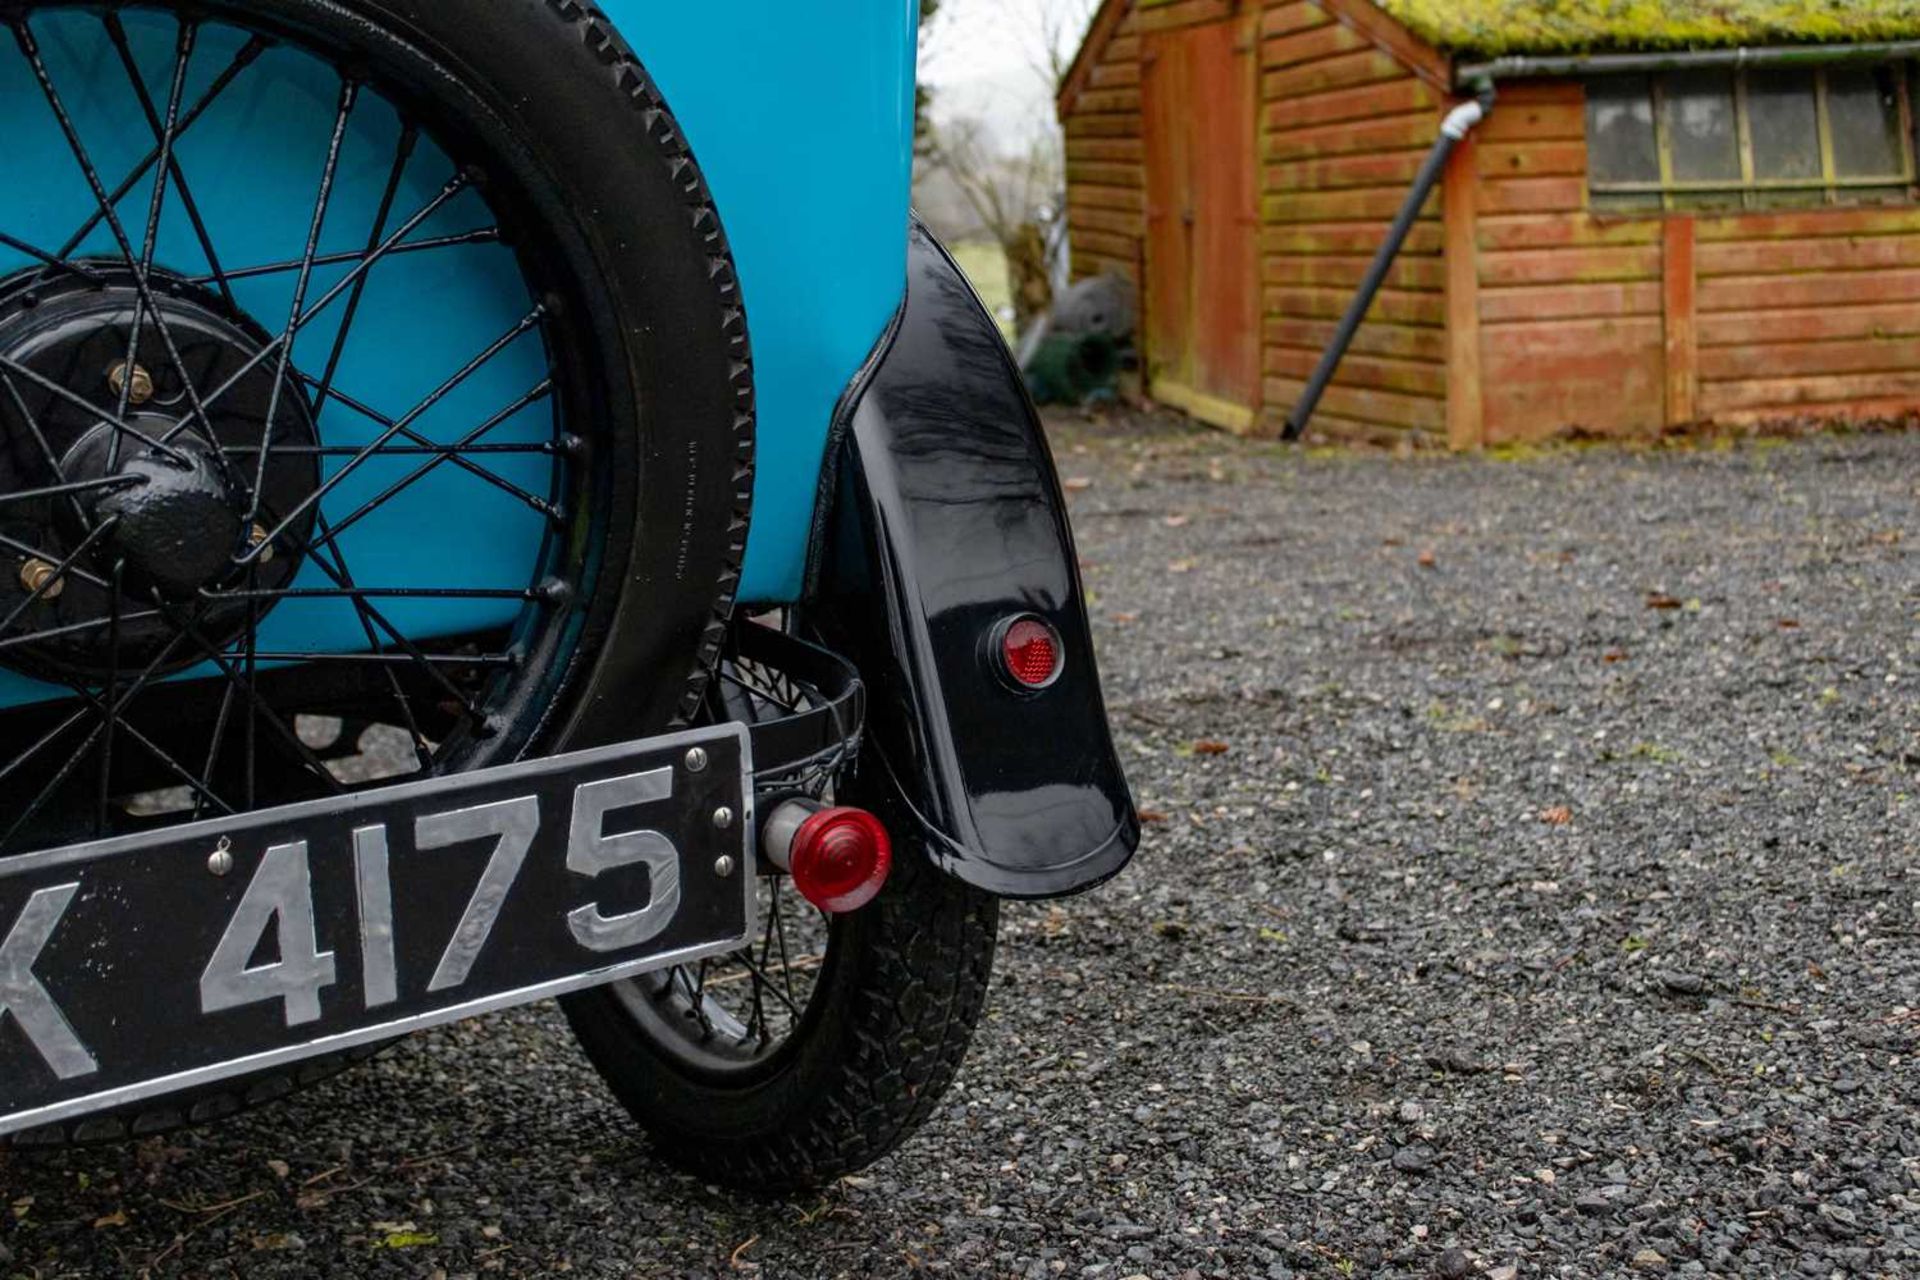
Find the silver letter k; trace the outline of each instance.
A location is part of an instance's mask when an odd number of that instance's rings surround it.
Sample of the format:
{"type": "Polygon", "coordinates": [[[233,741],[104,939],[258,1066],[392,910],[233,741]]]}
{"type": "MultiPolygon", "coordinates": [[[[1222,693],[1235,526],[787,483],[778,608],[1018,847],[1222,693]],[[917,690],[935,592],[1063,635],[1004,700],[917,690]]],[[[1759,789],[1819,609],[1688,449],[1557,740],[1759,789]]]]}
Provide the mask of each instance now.
{"type": "Polygon", "coordinates": [[[0,949],[0,1022],[10,1012],[43,1058],[60,1079],[67,1080],[97,1072],[99,1066],[31,969],[81,886],[77,883],[39,890],[28,901],[0,949]]]}

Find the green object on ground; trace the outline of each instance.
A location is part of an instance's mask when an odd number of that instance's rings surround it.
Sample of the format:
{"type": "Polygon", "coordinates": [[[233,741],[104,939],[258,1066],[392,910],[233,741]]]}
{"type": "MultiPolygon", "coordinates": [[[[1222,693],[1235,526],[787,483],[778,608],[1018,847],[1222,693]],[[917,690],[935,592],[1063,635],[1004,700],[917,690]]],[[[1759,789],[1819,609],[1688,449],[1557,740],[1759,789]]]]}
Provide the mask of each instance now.
{"type": "Polygon", "coordinates": [[[1119,348],[1111,335],[1103,333],[1078,334],[1054,333],[1044,339],[1027,362],[1024,371],[1030,391],[1037,402],[1076,404],[1113,397],[1121,364],[1119,348]]]}

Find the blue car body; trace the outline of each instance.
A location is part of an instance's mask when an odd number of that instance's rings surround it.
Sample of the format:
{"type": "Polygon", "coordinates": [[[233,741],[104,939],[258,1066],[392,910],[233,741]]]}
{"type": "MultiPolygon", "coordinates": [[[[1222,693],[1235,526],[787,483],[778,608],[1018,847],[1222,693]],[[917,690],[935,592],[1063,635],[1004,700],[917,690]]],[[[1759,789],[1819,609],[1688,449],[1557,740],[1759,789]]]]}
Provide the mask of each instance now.
{"type": "Polygon", "coordinates": [[[759,411],[759,474],[742,596],[748,602],[791,601],[801,590],[818,475],[835,406],[900,305],[905,277],[914,120],[914,69],[919,7],[911,0],[833,0],[825,7],[846,14],[836,21],[815,7],[774,0],[733,0],[721,6],[664,6],[643,0],[604,0],[602,8],[632,44],[672,106],[714,192],[738,265],[753,341],[759,411]],[[726,76],[714,75],[714,41],[722,26],[728,51],[726,76]]]}

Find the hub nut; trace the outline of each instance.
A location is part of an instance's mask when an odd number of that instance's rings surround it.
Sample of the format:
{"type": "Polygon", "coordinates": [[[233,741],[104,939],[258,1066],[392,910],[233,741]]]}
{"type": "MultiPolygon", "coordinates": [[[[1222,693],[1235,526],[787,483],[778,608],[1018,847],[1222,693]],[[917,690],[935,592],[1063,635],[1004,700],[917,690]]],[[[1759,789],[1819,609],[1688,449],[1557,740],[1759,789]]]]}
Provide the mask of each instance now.
{"type": "Polygon", "coordinates": [[[43,600],[57,599],[64,589],[64,581],[54,566],[39,558],[29,558],[21,566],[19,580],[25,590],[43,600]]]}
{"type": "Polygon", "coordinates": [[[128,387],[128,362],[122,361],[115,364],[108,373],[108,380],[111,391],[116,397],[125,394],[130,405],[137,406],[144,405],[153,398],[155,387],[151,374],[142,366],[136,363],[131,366],[131,388],[128,387]]]}

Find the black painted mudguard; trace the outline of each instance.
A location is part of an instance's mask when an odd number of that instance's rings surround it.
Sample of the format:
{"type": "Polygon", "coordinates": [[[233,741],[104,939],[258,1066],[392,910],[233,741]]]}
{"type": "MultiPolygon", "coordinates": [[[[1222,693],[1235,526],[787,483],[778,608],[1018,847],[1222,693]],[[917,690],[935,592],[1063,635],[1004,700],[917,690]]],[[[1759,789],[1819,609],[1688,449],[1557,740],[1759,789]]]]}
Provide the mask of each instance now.
{"type": "Polygon", "coordinates": [[[805,622],[825,643],[854,661],[868,687],[870,739],[897,792],[925,828],[927,850],[942,870],[989,892],[1018,899],[1054,897],[1085,889],[1118,873],[1138,846],[1139,824],[1106,721],[1072,538],[1051,453],[1020,375],[995,324],[943,247],[917,223],[911,237],[906,301],[890,338],[845,401],[805,622]],[[1015,692],[990,663],[990,638],[998,622],[1019,613],[1037,614],[1060,631],[1067,659],[1059,680],[1038,693],[1015,692]]]}

